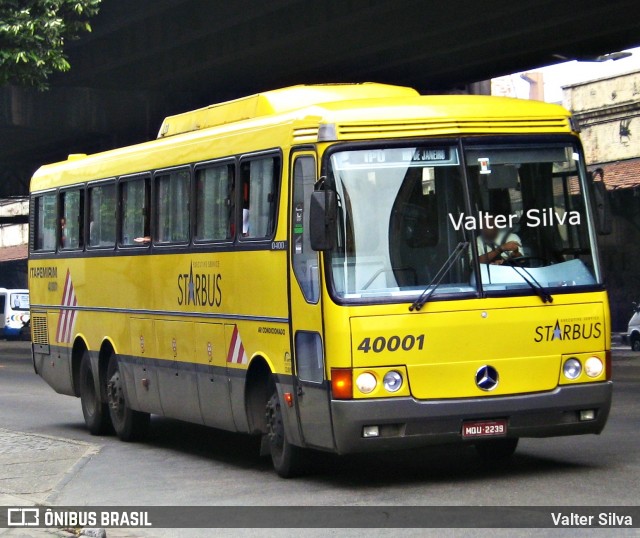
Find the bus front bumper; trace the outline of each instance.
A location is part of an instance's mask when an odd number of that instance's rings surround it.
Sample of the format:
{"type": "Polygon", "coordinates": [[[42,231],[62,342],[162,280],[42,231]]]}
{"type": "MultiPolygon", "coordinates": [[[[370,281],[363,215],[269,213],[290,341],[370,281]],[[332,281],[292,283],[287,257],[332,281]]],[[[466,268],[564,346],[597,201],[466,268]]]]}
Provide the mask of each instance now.
{"type": "Polygon", "coordinates": [[[507,437],[543,437],[600,433],[605,425],[611,405],[612,382],[560,386],[549,392],[509,396],[445,400],[418,400],[406,397],[364,400],[331,400],[332,418],[337,452],[341,454],[418,447],[428,445],[462,442],[462,424],[466,421],[500,419],[507,419],[507,437]],[[374,437],[363,437],[364,426],[378,426],[379,435],[374,437]],[[580,421],[581,410],[595,410],[594,420],[580,421]]]}
{"type": "Polygon", "coordinates": [[[20,336],[22,331],[22,327],[18,328],[17,327],[13,327],[5,326],[3,332],[4,336],[7,337],[15,337],[20,336]]]}

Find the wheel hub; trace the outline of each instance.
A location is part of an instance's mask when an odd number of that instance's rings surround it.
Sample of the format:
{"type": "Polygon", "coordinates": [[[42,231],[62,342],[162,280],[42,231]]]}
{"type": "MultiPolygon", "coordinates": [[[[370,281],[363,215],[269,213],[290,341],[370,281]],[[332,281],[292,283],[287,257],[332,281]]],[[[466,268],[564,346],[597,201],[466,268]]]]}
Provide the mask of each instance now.
{"type": "Polygon", "coordinates": [[[267,405],[266,418],[268,432],[267,435],[272,446],[281,447],[284,445],[284,428],[282,420],[279,402],[277,400],[277,396],[274,395],[269,401],[267,405]]]}
{"type": "Polygon", "coordinates": [[[119,414],[124,410],[124,395],[122,387],[122,383],[118,371],[111,378],[108,383],[107,386],[108,403],[112,410],[119,414]]]}

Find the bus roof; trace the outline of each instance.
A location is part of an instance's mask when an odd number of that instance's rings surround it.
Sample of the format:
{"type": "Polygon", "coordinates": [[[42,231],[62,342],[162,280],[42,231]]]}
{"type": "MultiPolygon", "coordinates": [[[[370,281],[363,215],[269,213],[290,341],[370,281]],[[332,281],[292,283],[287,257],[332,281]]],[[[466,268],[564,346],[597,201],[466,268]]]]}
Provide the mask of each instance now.
{"type": "Polygon", "coordinates": [[[281,114],[315,105],[334,102],[379,98],[388,98],[386,99],[413,97],[420,95],[416,90],[406,87],[374,83],[356,84],[300,85],[266,92],[234,100],[211,105],[200,109],[183,113],[165,118],[157,138],[166,137],[187,132],[264,116],[281,114]]]}
{"type": "Polygon", "coordinates": [[[281,146],[343,140],[347,141],[458,135],[557,133],[571,133],[570,113],[559,105],[509,98],[469,95],[420,95],[412,88],[373,83],[296,86],[267,92],[168,117],[164,120],[157,139],[88,156],[81,154],[70,155],[67,161],[43,166],[33,176],[31,190],[36,191],[79,182],[106,178],[149,170],[149,162],[156,169],[281,146]],[[205,156],[202,142],[226,138],[225,143],[218,151],[208,143],[205,156]],[[241,137],[250,132],[251,138],[241,137]]]}

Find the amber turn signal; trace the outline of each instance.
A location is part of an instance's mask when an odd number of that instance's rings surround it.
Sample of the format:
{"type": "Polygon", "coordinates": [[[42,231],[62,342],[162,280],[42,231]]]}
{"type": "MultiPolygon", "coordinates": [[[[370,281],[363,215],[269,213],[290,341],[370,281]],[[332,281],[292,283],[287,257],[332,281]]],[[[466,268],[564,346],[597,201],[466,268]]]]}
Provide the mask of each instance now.
{"type": "Polygon", "coordinates": [[[333,397],[335,399],[351,399],[353,395],[352,378],[352,370],[349,368],[345,368],[341,369],[331,369],[331,381],[333,397]]]}

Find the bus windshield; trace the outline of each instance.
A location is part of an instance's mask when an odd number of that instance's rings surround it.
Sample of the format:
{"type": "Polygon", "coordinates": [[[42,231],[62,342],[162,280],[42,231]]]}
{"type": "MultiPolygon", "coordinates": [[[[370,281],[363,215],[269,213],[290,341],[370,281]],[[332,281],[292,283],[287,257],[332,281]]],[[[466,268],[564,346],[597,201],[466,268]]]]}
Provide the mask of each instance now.
{"type": "Polygon", "coordinates": [[[434,297],[476,296],[479,290],[488,295],[534,293],[536,287],[558,291],[597,284],[600,280],[587,204],[585,179],[579,149],[571,143],[466,144],[462,156],[456,140],[448,143],[335,151],[330,156],[329,176],[335,184],[339,204],[336,248],[329,255],[333,293],[340,300],[406,300],[425,291],[458,243],[467,241],[469,248],[447,272],[435,291],[434,297]]]}

